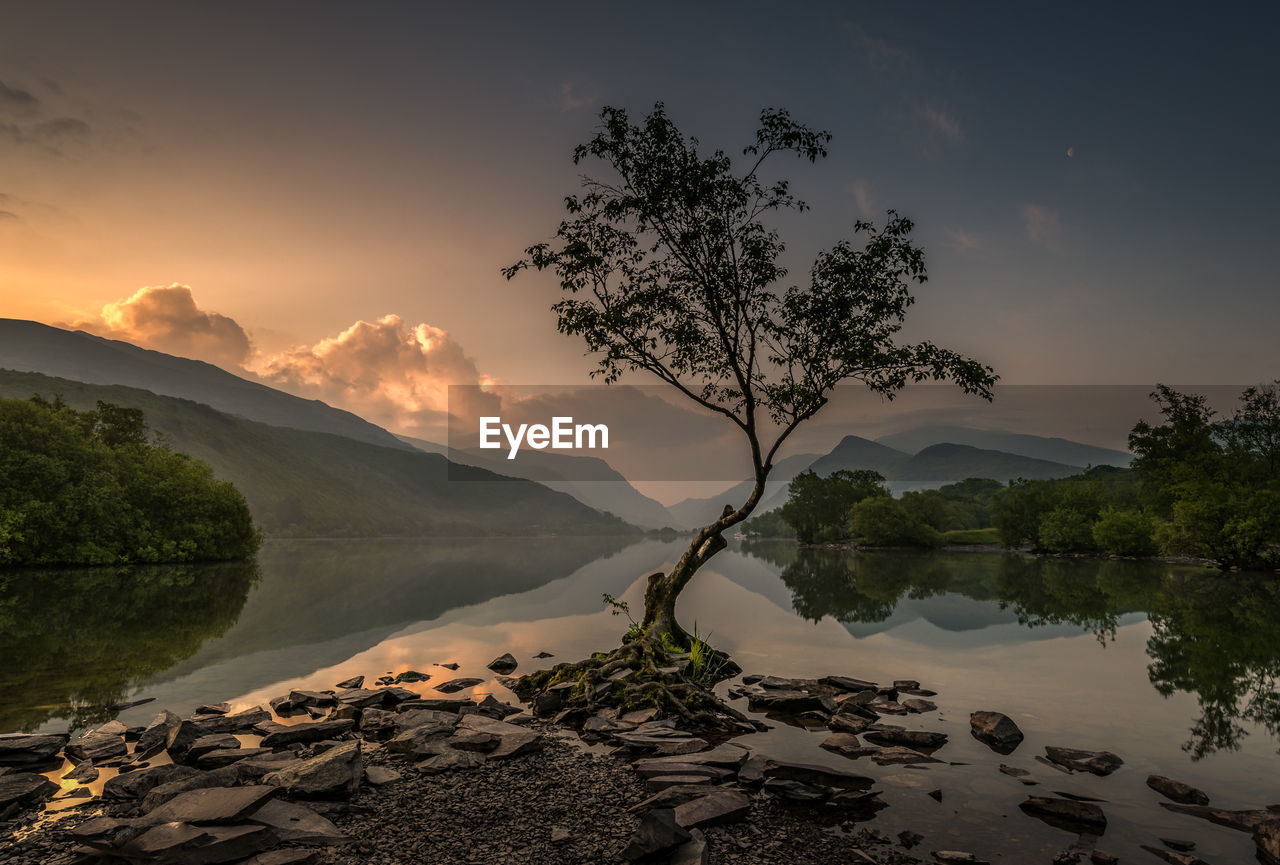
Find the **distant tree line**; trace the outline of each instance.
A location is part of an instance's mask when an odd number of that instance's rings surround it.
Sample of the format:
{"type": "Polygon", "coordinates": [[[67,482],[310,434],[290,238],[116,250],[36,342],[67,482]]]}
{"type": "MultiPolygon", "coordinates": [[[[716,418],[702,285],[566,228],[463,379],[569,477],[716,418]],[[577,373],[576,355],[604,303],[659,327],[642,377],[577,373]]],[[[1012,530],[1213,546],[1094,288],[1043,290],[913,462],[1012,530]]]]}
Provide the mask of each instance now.
{"type": "Polygon", "coordinates": [[[261,543],[244,498],[232,484],[218,480],[206,464],[150,441],[143,412],[99,401],[94,411],[76,411],[57,399],[51,402],[39,396],[26,400],[0,399],[0,566],[146,563],[225,560],[250,556],[261,543]]]}
{"type": "Polygon", "coordinates": [[[1102,465],[1065,479],[1012,481],[1007,487],[995,480],[975,479],[892,498],[878,472],[841,470],[825,477],[806,471],[791,481],[786,504],[745,524],[749,537],[793,537],[806,544],[851,540],[863,545],[933,547],[949,542],[997,541],[1010,548],[1027,546],[1044,552],[1108,554],[1126,556],[1172,555],[1210,559],[1225,567],[1260,568],[1280,566],[1280,383],[1245,389],[1233,416],[1216,421],[1204,397],[1159,386],[1153,396],[1164,420],[1156,426],[1141,420],[1132,430],[1128,443],[1135,457],[1130,470],[1102,465]]]}
{"type": "Polygon", "coordinates": [[[1216,420],[1204,397],[1161,386],[1152,394],[1164,420],[1156,426],[1141,420],[1129,435],[1129,449],[1136,455],[1130,471],[1096,468],[1080,476],[1056,481],[1016,482],[994,502],[992,517],[1004,545],[1028,544],[1052,552],[1093,552],[1123,555],[1175,555],[1210,559],[1225,567],[1259,568],[1280,566],[1280,384],[1246,388],[1232,417],[1216,420]]]}

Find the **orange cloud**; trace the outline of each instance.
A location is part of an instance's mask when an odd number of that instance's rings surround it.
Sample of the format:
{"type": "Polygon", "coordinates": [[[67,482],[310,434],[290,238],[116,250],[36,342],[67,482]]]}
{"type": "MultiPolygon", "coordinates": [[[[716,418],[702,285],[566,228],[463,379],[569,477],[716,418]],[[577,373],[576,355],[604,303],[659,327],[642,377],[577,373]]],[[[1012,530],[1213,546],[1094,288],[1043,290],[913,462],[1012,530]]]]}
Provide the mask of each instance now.
{"type": "Polygon", "coordinates": [[[237,322],[226,316],[199,308],[189,286],[175,283],[167,287],[153,286],[141,288],[132,296],[103,306],[99,319],[76,322],[73,326],[105,337],[119,339],[167,353],[204,360],[234,371],[242,367],[252,355],[252,344],[249,335],[237,322]]]}
{"type": "MultiPolygon", "coordinates": [[[[410,326],[397,315],[387,315],[374,322],[358,321],[339,334],[308,346],[299,346],[258,362],[254,371],[266,383],[298,395],[316,398],[359,414],[369,420],[399,432],[439,439],[446,426],[450,384],[485,385],[490,379],[481,375],[473,359],[443,330],[424,323],[410,326]]],[[[476,398],[488,401],[483,393],[476,398]]]]}

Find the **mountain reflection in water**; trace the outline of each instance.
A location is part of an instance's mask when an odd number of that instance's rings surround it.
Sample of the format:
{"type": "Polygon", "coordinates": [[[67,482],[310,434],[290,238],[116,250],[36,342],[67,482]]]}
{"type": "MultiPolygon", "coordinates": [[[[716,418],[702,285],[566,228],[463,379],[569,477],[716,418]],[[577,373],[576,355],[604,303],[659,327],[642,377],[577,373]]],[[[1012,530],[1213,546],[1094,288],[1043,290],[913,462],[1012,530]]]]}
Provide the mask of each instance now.
{"type": "Polygon", "coordinates": [[[1280,736],[1280,581],[1272,574],[1224,573],[1203,568],[1144,561],[1046,558],[994,553],[875,551],[800,548],[784,542],[743,543],[743,552],[772,563],[790,592],[796,614],[815,622],[829,615],[847,626],[888,621],[905,603],[950,595],[994,603],[1026,629],[1062,626],[1092,631],[1102,643],[1113,639],[1122,616],[1143,613],[1151,622],[1148,675],[1154,688],[1165,697],[1179,690],[1196,695],[1201,712],[1184,747],[1195,759],[1221,749],[1236,750],[1247,733],[1245,724],[1256,724],[1275,738],[1280,736]]]}

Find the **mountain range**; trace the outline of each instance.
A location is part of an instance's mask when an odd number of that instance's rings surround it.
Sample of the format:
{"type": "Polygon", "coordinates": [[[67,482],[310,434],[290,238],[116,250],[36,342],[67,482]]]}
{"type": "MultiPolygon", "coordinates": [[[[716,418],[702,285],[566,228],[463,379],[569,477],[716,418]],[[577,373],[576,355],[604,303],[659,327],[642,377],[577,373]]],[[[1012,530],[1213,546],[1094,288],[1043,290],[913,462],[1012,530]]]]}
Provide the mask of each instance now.
{"type": "Polygon", "coordinates": [[[0,370],[0,398],[61,397],[71,408],[92,409],[98,400],[143,410],[149,427],[173,448],[209,463],[218,477],[233,482],[245,496],[255,519],[268,535],[323,537],[380,536],[467,536],[545,534],[634,534],[636,530],[622,521],[602,514],[568,495],[527,480],[500,476],[480,468],[454,465],[441,456],[402,445],[384,446],[328,433],[265,424],[228,414],[196,402],[117,385],[97,385],[34,373],[0,370]]]}
{"type": "MultiPolygon", "coordinates": [[[[478,450],[462,450],[390,432],[355,415],[316,400],[303,399],[205,363],[141,348],[128,343],[27,321],[0,318],[0,396],[61,395],[76,407],[91,407],[96,399],[144,408],[150,423],[176,447],[207,461],[244,491],[257,518],[270,534],[510,534],[525,531],[616,531],[624,523],[643,528],[697,528],[717,518],[726,503],[740,504],[749,494],[752,482],[745,480],[714,496],[687,499],[667,507],[641,493],[602,458],[526,450],[515,462],[478,450]]],[[[1127,465],[1131,455],[1065,439],[934,424],[899,432],[873,440],[849,434],[826,454],[795,454],[777,463],[756,513],[781,506],[790,480],[807,468],[824,475],[840,469],[880,471],[895,490],[933,486],[970,477],[1040,479],[1076,474],[1086,465],[1127,465]]]]}

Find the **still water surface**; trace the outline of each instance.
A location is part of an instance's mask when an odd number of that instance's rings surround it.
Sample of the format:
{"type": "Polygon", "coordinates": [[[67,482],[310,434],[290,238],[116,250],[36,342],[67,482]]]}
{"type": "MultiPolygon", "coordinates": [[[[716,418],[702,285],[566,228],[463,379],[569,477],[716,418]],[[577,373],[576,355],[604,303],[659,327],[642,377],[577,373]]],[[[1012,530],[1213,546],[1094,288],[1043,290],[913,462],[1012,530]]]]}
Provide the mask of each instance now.
{"type": "MultiPolygon", "coordinates": [[[[847,675],[881,682],[909,677],[938,692],[939,712],[887,721],[949,733],[952,741],[936,755],[952,765],[878,767],[865,758],[852,762],[817,747],[826,734],[782,725],[738,741],[776,756],[849,768],[877,778],[888,806],[869,824],[893,836],[907,828],[927,836],[921,850],[961,848],[1000,862],[1044,861],[1075,839],[1018,811],[1027,794],[1074,793],[1102,798],[1110,825],[1099,846],[1129,861],[1156,861],[1136,847],[1163,837],[1192,838],[1208,862],[1251,862],[1252,844],[1246,835],[1163,810],[1143,782],[1149,773],[1166,774],[1207,790],[1217,808],[1254,808],[1280,802],[1280,693],[1280,582],[1271,575],[1232,575],[1156,563],[1026,558],[1007,554],[803,551],[788,543],[735,543],[698,576],[681,599],[680,616],[750,671],[785,676],[847,675]],[[1115,751],[1126,765],[1109,778],[1062,774],[1033,760],[1048,745],[1115,751]],[[968,713],[977,709],[996,709],[1012,716],[1028,737],[1013,755],[999,758],[968,736],[968,713]],[[1029,788],[996,770],[1000,762],[1030,770],[1041,785],[1029,788]],[[926,794],[941,789],[941,804],[926,794]]],[[[146,724],[162,706],[186,714],[202,703],[226,699],[247,708],[295,687],[328,688],[351,675],[422,669],[437,683],[455,675],[432,664],[456,661],[459,676],[487,677],[486,662],[508,650],[530,671],[540,650],[567,661],[615,645],[626,623],[601,607],[604,591],[640,607],[645,574],[670,565],[683,549],[678,542],[563,539],[271,541],[252,564],[157,568],[129,574],[98,570],[0,576],[0,731],[77,729],[116,716],[110,705],[151,696],[155,702],[118,713],[125,724],[146,724]]],[[[514,697],[488,679],[472,693],[514,697]]]]}

